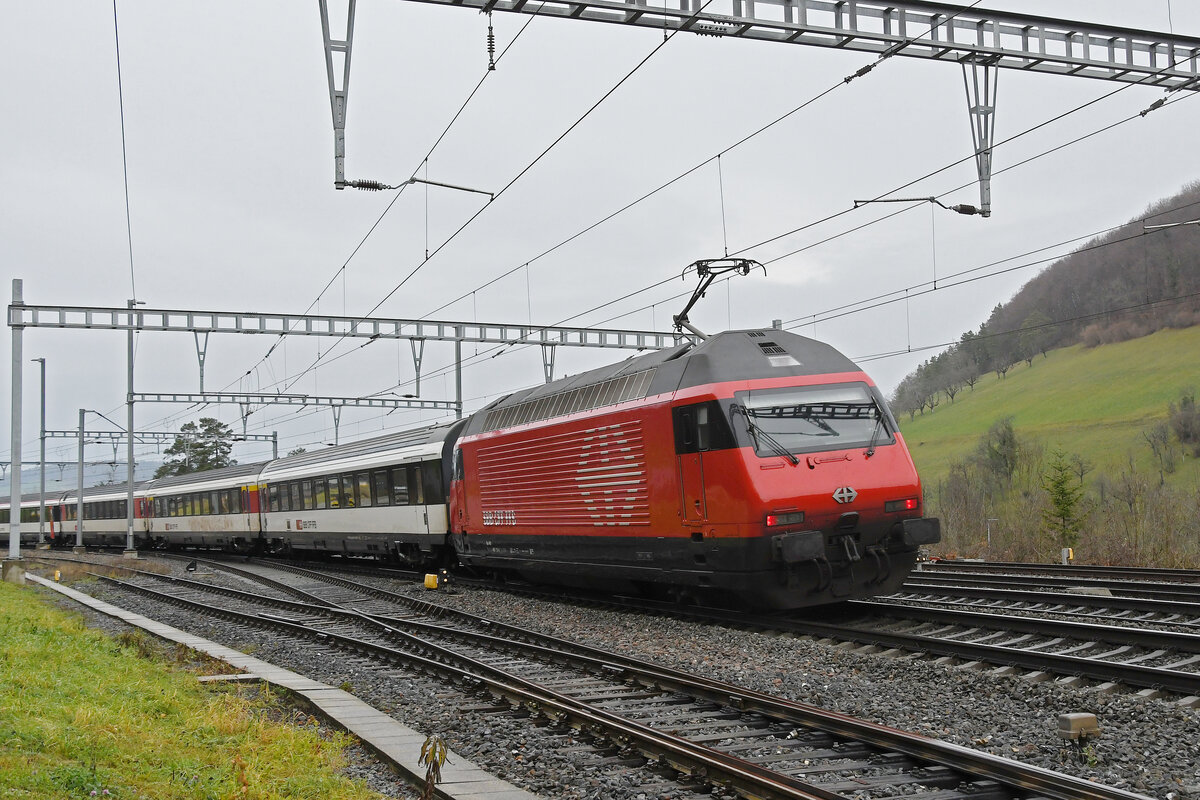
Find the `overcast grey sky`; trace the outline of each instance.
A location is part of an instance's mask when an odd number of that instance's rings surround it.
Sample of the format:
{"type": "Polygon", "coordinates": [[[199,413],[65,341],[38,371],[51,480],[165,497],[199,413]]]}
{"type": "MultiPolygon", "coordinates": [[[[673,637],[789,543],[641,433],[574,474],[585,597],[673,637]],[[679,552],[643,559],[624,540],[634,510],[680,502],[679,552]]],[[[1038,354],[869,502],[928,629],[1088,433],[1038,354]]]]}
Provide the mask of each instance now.
{"type": "MultiPolygon", "coordinates": [[[[121,306],[133,295],[155,308],[302,312],[316,300],[319,312],[363,314],[382,297],[487,201],[482,195],[409,187],[342,272],[347,259],[395,194],[333,190],[332,133],[317,4],[263,0],[237,3],[118,1],[133,251],[132,275],[126,233],[112,3],[2,1],[6,124],[0,132],[0,244],[7,278],[22,277],[27,303],[121,306]]],[[[723,253],[721,186],[713,163],[546,257],[534,257],[708,158],[874,60],[867,54],[680,34],[375,312],[378,316],[554,323],[667,278],[671,283],[574,320],[574,324],[666,330],[694,281],[678,279],[687,264],[723,253]],[[529,267],[445,309],[442,305],[531,259],[529,267]]],[[[900,209],[875,205],[741,254],[763,261],[808,248],[713,290],[690,317],[709,331],[818,317],[838,307],[1120,224],[1199,177],[1194,148],[1200,101],[1185,100],[994,178],[992,218],[957,216],[925,206],[818,246],[822,240],[900,209]]],[[[728,248],[733,252],[820,219],[972,155],[963,78],[958,66],[895,57],[721,158],[728,248]]],[[[496,192],[662,41],[661,32],[496,13],[497,48],[515,43],[428,161],[428,178],[496,192]]],[[[486,18],[468,10],[393,0],[361,0],[358,9],[347,130],[347,176],[399,183],[422,168],[422,158],[486,70],[486,18]]],[[[413,367],[407,342],[338,347],[318,368],[291,382],[332,340],[290,339],[263,362],[270,337],[213,337],[208,350],[205,388],[352,395],[411,390],[413,367]]],[[[914,352],[863,364],[887,392],[939,344],[972,329],[1037,271],[1029,269],[799,328],[858,359],[912,347],[914,352]]],[[[124,421],[125,334],[34,329],[25,333],[24,458],[37,459],[37,356],[48,358],[48,428],[74,428],[81,405],[124,421]]],[[[1200,6],[1178,0],[989,0],[984,7],[1200,36],[1200,6]]],[[[1102,81],[1003,72],[998,81],[997,139],[1004,139],[1118,88],[1102,81]]],[[[1163,92],[1135,86],[995,151],[997,171],[1138,112],[1163,92]]],[[[198,381],[193,340],[187,334],[142,334],[137,343],[136,391],[196,391],[198,381]]],[[[464,388],[468,410],[542,378],[540,350],[515,348],[501,358],[468,344],[464,388]]],[[[281,451],[333,441],[331,411],[262,408],[250,415],[249,432],[280,431],[281,451]]],[[[237,407],[138,406],[137,427],[162,430],[207,415],[241,427],[237,407]]],[[[441,415],[348,410],[342,415],[342,442],[435,419],[441,415]]],[[[453,399],[452,345],[429,343],[423,368],[422,397],[453,399]]],[[[939,195],[976,179],[969,160],[900,193],[905,196],[939,195]]],[[[625,352],[560,349],[558,375],[625,357],[625,352]]],[[[243,445],[235,455],[244,462],[269,456],[269,447],[243,445]]],[[[50,457],[74,459],[74,442],[59,441],[50,457]]],[[[977,204],[973,183],[945,199],[977,204]]],[[[0,411],[9,420],[9,391],[2,392],[0,411]]]]}

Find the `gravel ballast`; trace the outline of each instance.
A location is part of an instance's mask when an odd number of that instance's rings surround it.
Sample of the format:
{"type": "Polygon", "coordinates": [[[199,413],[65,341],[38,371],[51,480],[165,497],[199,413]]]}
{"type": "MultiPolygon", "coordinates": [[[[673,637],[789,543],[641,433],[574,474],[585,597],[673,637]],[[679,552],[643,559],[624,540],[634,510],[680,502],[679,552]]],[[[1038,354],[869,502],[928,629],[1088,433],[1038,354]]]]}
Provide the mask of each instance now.
{"type": "MultiPolygon", "coordinates": [[[[807,639],[728,629],[679,620],[591,608],[492,591],[469,589],[448,595],[397,584],[387,587],[515,625],[872,721],[1166,800],[1200,800],[1200,710],[1179,706],[1177,697],[1145,698],[1127,692],[1105,693],[1052,681],[1034,683],[1019,676],[958,668],[921,659],[858,653],[807,639]],[[1104,733],[1081,754],[1064,747],[1057,734],[1057,715],[1075,712],[1095,713],[1104,733]]],[[[611,752],[581,740],[572,731],[530,726],[529,721],[486,710],[487,699],[464,696],[423,676],[405,675],[338,652],[318,652],[312,646],[219,621],[202,620],[180,609],[93,584],[82,589],[107,601],[224,644],[352,693],[421,732],[442,734],[452,749],[502,778],[547,798],[660,798],[653,784],[633,785],[611,752]]],[[[372,787],[405,798],[389,770],[359,764],[354,768],[373,778],[372,787]]],[[[101,619],[101,627],[125,626],[101,619]]]]}

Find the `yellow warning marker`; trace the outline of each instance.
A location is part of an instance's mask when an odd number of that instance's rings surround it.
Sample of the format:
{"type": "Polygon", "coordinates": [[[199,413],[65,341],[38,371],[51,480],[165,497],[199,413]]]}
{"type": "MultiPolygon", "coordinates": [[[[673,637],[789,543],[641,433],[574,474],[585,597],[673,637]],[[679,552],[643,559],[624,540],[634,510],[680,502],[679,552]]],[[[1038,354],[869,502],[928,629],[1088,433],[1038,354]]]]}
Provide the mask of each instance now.
{"type": "Polygon", "coordinates": [[[56,569],[54,573],[54,581],[56,582],[60,582],[61,578],[61,570],[57,569],[56,569]]]}
{"type": "Polygon", "coordinates": [[[439,576],[436,574],[426,574],[424,577],[424,588],[432,590],[439,588],[439,576]]]}

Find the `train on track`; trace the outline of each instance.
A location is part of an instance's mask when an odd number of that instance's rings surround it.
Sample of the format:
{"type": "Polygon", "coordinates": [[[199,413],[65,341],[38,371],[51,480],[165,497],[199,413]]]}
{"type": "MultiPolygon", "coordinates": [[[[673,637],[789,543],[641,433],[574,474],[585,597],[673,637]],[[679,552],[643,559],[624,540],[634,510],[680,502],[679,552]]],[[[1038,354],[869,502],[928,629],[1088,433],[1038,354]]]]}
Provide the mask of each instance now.
{"type": "MultiPolygon", "coordinates": [[[[940,540],[938,520],[924,517],[921,484],[899,428],[879,390],[861,369],[829,345],[774,328],[720,333],[505,396],[465,419],[269,461],[151,481],[135,486],[135,536],[139,547],[214,548],[238,552],[332,553],[376,557],[424,568],[451,566],[497,577],[680,600],[788,610],[895,591],[915,564],[919,547],[940,540]]],[[[126,489],[120,485],[85,489],[83,543],[124,543],[126,535],[126,489]]],[[[55,542],[75,544],[78,524],[74,491],[48,496],[55,542]]],[[[23,540],[36,538],[37,496],[22,501],[23,540]]]]}

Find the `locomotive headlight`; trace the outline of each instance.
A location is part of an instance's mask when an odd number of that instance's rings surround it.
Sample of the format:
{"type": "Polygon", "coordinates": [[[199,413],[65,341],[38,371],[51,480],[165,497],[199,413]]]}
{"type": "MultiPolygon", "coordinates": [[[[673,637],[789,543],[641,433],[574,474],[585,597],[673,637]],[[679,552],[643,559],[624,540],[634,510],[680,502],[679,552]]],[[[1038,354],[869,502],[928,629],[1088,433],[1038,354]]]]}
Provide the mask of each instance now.
{"type": "Polygon", "coordinates": [[[884,508],[885,512],[889,512],[910,511],[919,509],[919,498],[912,497],[898,500],[887,501],[884,508]]]}
{"type": "Polygon", "coordinates": [[[805,518],[804,512],[793,512],[784,514],[768,514],[766,517],[766,527],[776,527],[803,523],[805,518]]]}

